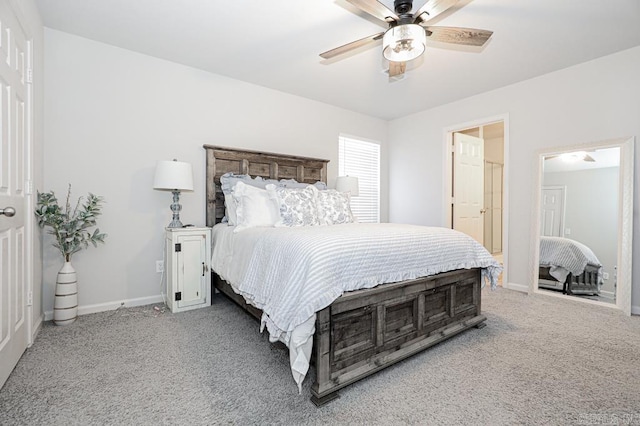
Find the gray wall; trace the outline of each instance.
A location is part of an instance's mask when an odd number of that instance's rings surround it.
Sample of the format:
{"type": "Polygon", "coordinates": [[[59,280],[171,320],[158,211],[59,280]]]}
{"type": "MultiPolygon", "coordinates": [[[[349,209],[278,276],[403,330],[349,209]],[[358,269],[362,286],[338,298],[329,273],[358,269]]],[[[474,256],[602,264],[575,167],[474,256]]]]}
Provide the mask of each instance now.
{"type": "MultiPolygon", "coordinates": [[[[445,225],[443,198],[444,128],[509,113],[507,164],[508,174],[509,284],[522,288],[528,287],[531,228],[536,216],[532,211],[535,155],[541,149],[640,134],[640,47],[635,48],[483,94],[387,122],[326,105],[47,29],[46,38],[44,185],[37,189],[64,192],[67,183],[72,181],[77,195],[91,191],[105,196],[108,202],[100,225],[109,235],[107,245],[80,253],[75,262],[80,278],[80,306],[111,307],[119,300],[148,300],[159,293],[159,276],[154,273],[154,261],[162,256],[162,227],[169,221],[169,195],[151,189],[155,161],[176,157],[194,164],[196,191],[183,195],[183,222],[199,224],[204,222],[203,143],[329,158],[330,184],[337,174],[337,139],[340,132],[382,142],[382,205],[391,221],[432,225],[445,225]]],[[[45,311],[51,309],[54,278],[61,263],[53,249],[45,243],[43,289],[45,311]]],[[[640,173],[636,173],[634,192],[634,251],[640,250],[639,198],[640,173]]],[[[634,256],[633,311],[640,314],[640,256],[634,256]]],[[[640,156],[636,155],[635,168],[640,171],[640,156]]]]}
{"type": "MultiPolygon", "coordinates": [[[[444,196],[444,130],[467,123],[508,113],[508,127],[505,132],[508,143],[505,159],[508,174],[506,184],[508,223],[508,287],[526,290],[531,279],[529,264],[533,223],[539,216],[533,210],[533,194],[538,152],[543,149],[640,135],[640,72],[640,46],[549,74],[395,120],[390,123],[389,137],[390,197],[390,221],[434,225],[445,225],[443,200],[444,196]]],[[[634,252],[633,268],[632,311],[640,315],[640,198],[638,192],[640,185],[640,155],[636,154],[635,163],[633,244],[634,252]]]]}
{"type": "MultiPolygon", "coordinates": [[[[53,190],[58,194],[65,194],[67,184],[72,183],[75,196],[92,192],[105,197],[106,203],[99,225],[101,231],[108,233],[106,244],[80,252],[73,259],[79,282],[79,313],[115,308],[123,301],[130,305],[160,301],[160,275],[155,273],[155,261],[163,258],[163,230],[170,220],[171,193],[152,190],[156,161],[176,158],[193,165],[195,190],[181,195],[182,223],[205,225],[205,152],[201,145],[209,144],[329,159],[329,185],[333,184],[337,174],[338,136],[343,133],[380,142],[382,162],[381,217],[386,221],[388,203],[386,153],[387,122],[314,101],[253,85],[46,28],[45,143],[44,184],[38,190],[53,190]]],[[[45,312],[52,311],[55,278],[63,260],[45,239],[43,284],[45,312]]]]}
{"type": "Polygon", "coordinates": [[[544,185],[558,185],[565,186],[565,216],[564,229],[570,229],[570,234],[565,237],[578,241],[590,247],[603,265],[603,271],[609,273],[609,279],[604,281],[603,291],[614,292],[614,267],[617,263],[618,208],[619,196],[619,167],[610,167],[578,171],[544,173],[543,180],[544,185]]]}

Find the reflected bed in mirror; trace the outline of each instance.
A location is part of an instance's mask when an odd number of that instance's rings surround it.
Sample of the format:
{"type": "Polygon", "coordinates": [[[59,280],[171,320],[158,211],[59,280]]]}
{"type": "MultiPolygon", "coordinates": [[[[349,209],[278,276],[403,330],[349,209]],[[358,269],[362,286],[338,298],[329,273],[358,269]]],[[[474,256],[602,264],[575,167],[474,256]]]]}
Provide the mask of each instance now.
{"type": "Polygon", "coordinates": [[[563,297],[569,297],[607,306],[615,306],[630,314],[631,306],[631,233],[633,169],[633,138],[613,140],[546,150],[537,153],[536,208],[539,218],[532,231],[532,254],[530,291],[563,297]]]}

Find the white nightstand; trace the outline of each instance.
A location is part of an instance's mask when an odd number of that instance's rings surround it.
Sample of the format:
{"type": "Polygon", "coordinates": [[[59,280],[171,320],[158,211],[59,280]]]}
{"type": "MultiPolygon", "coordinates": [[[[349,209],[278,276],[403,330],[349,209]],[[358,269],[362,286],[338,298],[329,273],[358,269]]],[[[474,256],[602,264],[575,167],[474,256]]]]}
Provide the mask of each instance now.
{"type": "Polygon", "coordinates": [[[209,266],[211,254],[211,228],[166,228],[165,248],[166,258],[166,303],[171,312],[179,312],[209,306],[211,302],[211,275],[209,266]]]}

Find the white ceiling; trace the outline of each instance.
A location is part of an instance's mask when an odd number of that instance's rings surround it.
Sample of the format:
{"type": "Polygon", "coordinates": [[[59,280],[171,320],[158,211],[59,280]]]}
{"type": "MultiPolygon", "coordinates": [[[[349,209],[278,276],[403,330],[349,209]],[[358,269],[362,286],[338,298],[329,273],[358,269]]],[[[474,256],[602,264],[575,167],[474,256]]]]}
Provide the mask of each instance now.
{"type": "MultiPolygon", "coordinates": [[[[640,0],[464,0],[429,23],[491,30],[495,33],[482,50],[430,43],[424,55],[409,65],[405,78],[399,81],[389,81],[379,43],[329,61],[321,60],[319,53],[384,30],[383,24],[342,0],[108,0],[36,0],[45,26],[95,40],[270,88],[385,119],[392,119],[521,81],[615,52],[640,45],[640,0]]],[[[426,0],[414,0],[414,10],[422,6],[426,0]]],[[[388,7],[393,9],[393,0],[381,0],[388,7]]]]}

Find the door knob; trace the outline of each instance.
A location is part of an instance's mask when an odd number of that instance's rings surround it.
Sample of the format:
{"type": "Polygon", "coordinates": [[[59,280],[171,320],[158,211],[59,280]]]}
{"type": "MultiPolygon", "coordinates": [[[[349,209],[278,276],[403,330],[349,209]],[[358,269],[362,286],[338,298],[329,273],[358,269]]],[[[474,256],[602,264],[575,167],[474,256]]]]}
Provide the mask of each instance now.
{"type": "Polygon", "coordinates": [[[0,215],[4,215],[8,217],[12,217],[15,215],[16,211],[13,207],[7,207],[3,209],[0,209],[0,215]]]}

